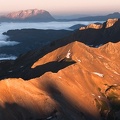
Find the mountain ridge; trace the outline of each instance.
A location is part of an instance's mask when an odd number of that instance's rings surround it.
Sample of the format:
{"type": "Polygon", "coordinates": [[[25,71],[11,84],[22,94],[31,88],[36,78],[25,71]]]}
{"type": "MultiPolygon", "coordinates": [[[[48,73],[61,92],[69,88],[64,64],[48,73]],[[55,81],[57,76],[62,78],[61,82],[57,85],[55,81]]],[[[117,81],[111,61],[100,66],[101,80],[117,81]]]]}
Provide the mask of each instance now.
{"type": "Polygon", "coordinates": [[[15,12],[10,13],[4,16],[2,16],[0,17],[0,21],[3,22],[7,21],[10,22],[10,21],[17,22],[47,22],[54,21],[55,20],[49,12],[44,10],[33,9],[29,9],[27,10],[23,10],[15,12]]]}
{"type": "Polygon", "coordinates": [[[12,41],[16,41],[20,43],[16,46],[8,47],[1,47],[1,51],[2,51],[7,54],[11,54],[19,56],[19,55],[23,56],[22,54],[22,52],[25,56],[27,51],[28,52],[31,54],[37,50],[34,49],[38,48],[39,50],[37,51],[43,51],[43,53],[47,53],[48,52],[56,49],[67,44],[72,42],[77,41],[81,42],[91,47],[98,47],[103,45],[109,42],[119,42],[120,38],[119,34],[120,30],[120,20],[118,19],[108,19],[107,21],[102,24],[95,23],[87,26],[82,30],[78,29],[74,31],[60,30],[44,30],[30,29],[14,30],[10,30],[5,33],[4,34],[9,36],[9,40],[12,41]],[[97,25],[102,26],[98,29],[96,29],[96,26],[97,25]],[[50,42],[48,44],[48,40],[52,42],[50,42]],[[110,27],[105,27],[108,26],[110,27]],[[94,24],[95,26],[93,26],[94,24]]]}
{"type": "Polygon", "coordinates": [[[68,19],[70,20],[66,19],[56,19],[59,21],[106,21],[108,19],[120,18],[120,13],[119,12],[115,12],[113,13],[108,14],[104,15],[102,15],[96,16],[98,15],[91,16],[93,15],[89,16],[89,15],[85,17],[79,17],[75,19],[68,19]]]}
{"type": "Polygon", "coordinates": [[[87,20],[94,21],[106,21],[107,19],[120,18],[120,13],[119,12],[115,12],[110,14],[98,16],[91,16],[80,18],[76,19],[78,20],[89,21],[87,20]]]}
{"type": "Polygon", "coordinates": [[[119,12],[115,12],[110,14],[97,16],[98,15],[94,16],[80,17],[73,19],[55,19],[48,11],[44,10],[33,9],[30,9],[26,10],[22,10],[15,12],[7,13],[9,14],[0,16],[0,22],[21,22],[19,21],[24,22],[43,22],[56,21],[60,22],[63,21],[67,21],[65,22],[70,21],[105,21],[110,18],[112,19],[115,18],[120,18],[120,14],[119,12]]]}
{"type": "MultiPolygon", "coordinates": [[[[120,60],[118,58],[117,60],[116,51],[120,57],[120,49],[115,49],[118,51],[112,50],[113,54],[107,54],[112,52],[111,51],[110,47],[120,48],[120,42],[116,43],[108,43],[98,48],[92,48],[87,46],[82,43],[75,41],[46,54],[37,61],[34,61],[35,64],[32,64],[30,68],[23,74],[29,77],[29,81],[24,81],[24,79],[21,79],[22,75],[21,73],[28,67],[24,64],[22,64],[22,67],[17,70],[17,66],[15,66],[15,69],[11,69],[10,73],[12,76],[16,70],[16,74],[21,74],[15,78],[10,78],[0,81],[1,88],[0,89],[1,92],[0,97],[0,109],[2,114],[1,118],[5,120],[24,119],[36,119],[47,120],[48,118],[51,120],[83,120],[99,120],[104,118],[108,120],[113,120],[116,118],[120,118],[119,114],[120,110],[119,106],[120,106],[119,102],[120,92],[119,87],[120,89],[119,79],[120,73],[119,64],[120,60]],[[40,71],[44,71],[43,66],[47,63],[51,62],[57,62],[56,66],[53,66],[52,69],[56,68],[63,63],[68,65],[67,66],[55,72],[47,71],[40,76],[40,71]],[[112,57],[113,55],[116,61],[113,61],[112,57]],[[31,76],[36,74],[37,71],[38,75],[36,76],[31,76]],[[73,62],[74,60],[74,64],[67,64],[73,62]],[[106,52],[105,54],[104,49],[106,52]],[[10,93],[12,94],[5,94],[10,93]],[[19,70],[22,69],[22,71],[19,70]]],[[[47,68],[50,68],[49,64],[47,64],[47,68]]]]}
{"type": "Polygon", "coordinates": [[[16,19],[24,19],[30,17],[35,16],[39,14],[43,14],[48,12],[44,10],[32,9],[28,9],[30,10],[23,10],[15,12],[10,13],[6,15],[7,18],[16,19]]]}
{"type": "Polygon", "coordinates": [[[66,37],[63,39],[55,41],[44,47],[39,49],[30,51],[27,53],[20,56],[14,61],[10,61],[7,66],[5,61],[0,61],[0,65],[2,65],[0,72],[0,87],[0,119],[5,120],[119,120],[120,118],[120,63],[120,41],[119,36],[120,24],[120,20],[113,19],[115,20],[109,20],[102,24],[102,28],[96,29],[96,25],[91,27],[83,30],[78,30],[68,37],[66,37]],[[86,40],[91,40],[91,35],[96,41],[103,40],[107,41],[99,47],[91,47],[86,45],[80,42],[82,35],[89,38],[86,40]],[[111,40],[116,43],[108,42],[111,40]]]}

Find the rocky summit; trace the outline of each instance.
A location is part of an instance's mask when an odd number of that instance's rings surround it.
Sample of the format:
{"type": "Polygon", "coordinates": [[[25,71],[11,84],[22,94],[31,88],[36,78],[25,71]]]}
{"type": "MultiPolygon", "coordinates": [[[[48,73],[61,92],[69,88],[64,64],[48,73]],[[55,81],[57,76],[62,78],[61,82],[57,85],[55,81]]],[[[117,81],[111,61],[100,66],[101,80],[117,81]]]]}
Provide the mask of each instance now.
{"type": "Polygon", "coordinates": [[[2,65],[5,71],[1,70],[0,93],[0,119],[3,120],[119,120],[120,118],[120,63],[120,42],[113,43],[111,42],[106,43],[106,44],[96,48],[90,47],[78,41],[75,41],[64,44],[66,45],[61,44],[58,48],[57,44],[53,44],[47,48],[47,52],[45,49],[31,51],[25,54],[20,56],[17,60],[11,62],[11,66],[8,61],[9,68],[6,66],[4,67],[4,61],[1,61],[0,65],[2,65]]]}
{"type": "Polygon", "coordinates": [[[42,14],[49,13],[47,11],[43,10],[33,9],[29,9],[31,10],[23,10],[16,12],[9,13],[7,16],[8,18],[17,19],[24,19],[29,17],[39,15],[37,14],[42,14]]]}
{"type": "Polygon", "coordinates": [[[55,20],[48,11],[44,10],[33,9],[29,9],[27,10],[23,10],[15,12],[10,13],[4,16],[2,16],[0,17],[0,21],[4,22],[8,21],[7,22],[13,21],[11,22],[43,22],[54,21],[55,20]]]}

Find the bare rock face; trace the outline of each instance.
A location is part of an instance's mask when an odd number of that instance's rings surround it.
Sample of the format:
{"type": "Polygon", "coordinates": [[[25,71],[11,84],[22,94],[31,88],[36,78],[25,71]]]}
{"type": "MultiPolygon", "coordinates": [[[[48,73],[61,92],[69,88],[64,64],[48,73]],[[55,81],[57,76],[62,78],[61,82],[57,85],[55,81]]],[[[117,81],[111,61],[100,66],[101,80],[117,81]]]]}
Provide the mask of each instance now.
{"type": "Polygon", "coordinates": [[[28,22],[37,21],[35,22],[40,21],[50,21],[55,20],[50,14],[48,11],[35,9],[31,9],[27,10],[23,10],[15,12],[9,13],[8,15],[4,16],[6,19],[7,21],[7,18],[10,22],[10,20],[13,21],[25,21],[23,22],[30,21],[28,22]]]}
{"type": "Polygon", "coordinates": [[[33,9],[29,9],[31,10],[23,10],[16,12],[11,13],[7,15],[8,18],[17,19],[24,19],[28,17],[35,16],[39,14],[44,14],[48,12],[44,10],[33,9]]]}
{"type": "Polygon", "coordinates": [[[116,19],[108,19],[106,23],[106,28],[112,27],[118,20],[118,18],[114,18],[116,19]]]}
{"type": "MultiPolygon", "coordinates": [[[[105,45],[98,48],[92,48],[85,45],[79,42],[75,41],[64,46],[60,47],[53,51],[49,52],[42,57],[32,63],[29,69],[26,64],[22,64],[18,71],[16,67],[10,71],[7,71],[12,74],[16,74],[20,75],[16,78],[12,78],[6,79],[0,81],[0,112],[1,114],[0,119],[7,120],[68,120],[99,120],[104,119],[111,120],[120,119],[120,89],[119,91],[120,84],[119,80],[120,76],[120,59],[118,59],[120,55],[120,43],[109,43],[105,45]],[[31,76],[31,77],[28,81],[24,81],[24,79],[21,79],[22,75],[31,76]],[[43,70],[44,72],[41,76],[40,74],[43,70]],[[22,69],[20,74],[19,74],[21,68],[22,69]],[[35,75],[37,71],[37,76],[35,75]]],[[[27,54],[26,57],[33,56],[38,53],[34,53],[32,54],[27,54]]]]}
{"type": "Polygon", "coordinates": [[[100,29],[104,26],[100,24],[91,24],[85,27],[81,27],[80,30],[83,30],[91,28],[94,29],[100,29]]]}
{"type": "MultiPolygon", "coordinates": [[[[81,27],[80,30],[83,30],[91,28],[94,29],[100,29],[104,26],[101,24],[97,24],[93,23],[95,24],[89,24],[89,25],[85,27],[81,27]]],[[[106,22],[106,27],[104,28],[108,28],[113,26],[118,20],[118,18],[113,18],[115,19],[108,19],[106,22]]]]}
{"type": "Polygon", "coordinates": [[[78,31],[75,31],[73,35],[72,34],[71,38],[72,39],[68,38],[69,39],[72,41],[76,40],[82,42],[87,45],[90,46],[94,47],[98,47],[109,42],[119,42],[120,38],[120,34],[119,36],[120,30],[120,19],[116,19],[117,18],[113,19],[109,19],[105,22],[102,24],[95,24],[97,23],[91,24],[85,27],[81,27],[78,31]]]}
{"type": "Polygon", "coordinates": [[[56,111],[55,102],[43,91],[39,89],[30,82],[26,82],[23,80],[19,78],[20,79],[7,79],[3,81],[0,81],[1,88],[0,95],[1,93],[0,104],[0,112],[1,114],[0,119],[3,120],[30,120],[42,119],[50,117],[52,113],[55,114],[54,111],[56,111]]]}

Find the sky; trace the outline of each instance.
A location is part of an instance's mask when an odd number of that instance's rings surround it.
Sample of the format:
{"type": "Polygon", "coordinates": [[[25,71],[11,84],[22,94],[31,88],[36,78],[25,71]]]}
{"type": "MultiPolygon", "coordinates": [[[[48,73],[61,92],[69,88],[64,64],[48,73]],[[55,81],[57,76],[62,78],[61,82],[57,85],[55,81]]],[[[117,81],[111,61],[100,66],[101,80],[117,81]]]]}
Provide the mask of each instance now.
{"type": "Polygon", "coordinates": [[[53,15],[68,15],[79,14],[94,15],[101,14],[106,14],[116,12],[120,12],[120,0],[0,0],[0,13],[7,13],[15,11],[30,9],[43,9],[48,11],[53,15]]]}

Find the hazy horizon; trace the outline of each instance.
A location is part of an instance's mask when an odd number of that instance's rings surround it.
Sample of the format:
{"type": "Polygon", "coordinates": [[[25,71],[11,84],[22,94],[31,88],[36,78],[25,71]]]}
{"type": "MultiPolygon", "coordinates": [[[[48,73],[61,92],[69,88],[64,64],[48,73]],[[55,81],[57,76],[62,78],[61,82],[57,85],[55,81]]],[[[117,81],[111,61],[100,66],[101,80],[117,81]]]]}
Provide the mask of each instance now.
{"type": "Polygon", "coordinates": [[[84,15],[82,16],[89,15],[103,15],[115,12],[120,12],[120,6],[119,8],[120,2],[119,0],[110,0],[112,1],[106,0],[98,0],[100,1],[92,0],[83,0],[85,1],[77,0],[62,0],[58,1],[54,0],[35,0],[37,1],[29,0],[19,0],[21,1],[15,0],[11,0],[9,1],[5,0],[1,0],[0,3],[1,7],[0,8],[0,14],[3,14],[16,11],[30,9],[41,9],[49,11],[53,16],[62,16],[79,15],[84,15]]]}

